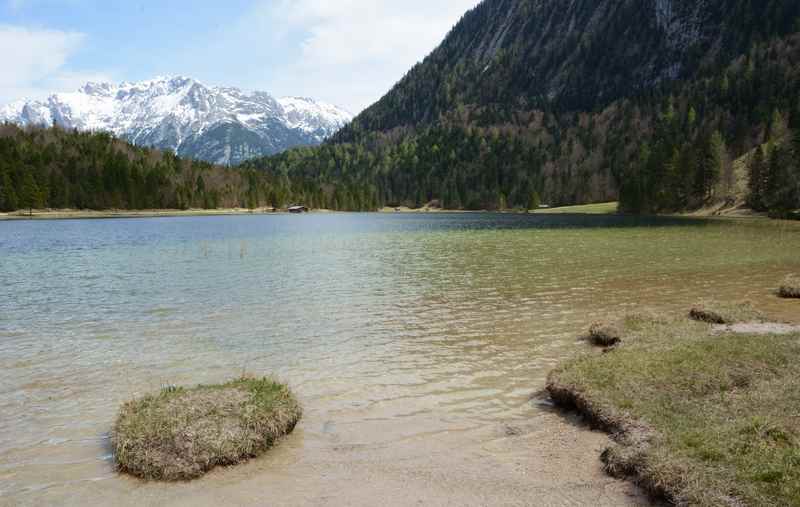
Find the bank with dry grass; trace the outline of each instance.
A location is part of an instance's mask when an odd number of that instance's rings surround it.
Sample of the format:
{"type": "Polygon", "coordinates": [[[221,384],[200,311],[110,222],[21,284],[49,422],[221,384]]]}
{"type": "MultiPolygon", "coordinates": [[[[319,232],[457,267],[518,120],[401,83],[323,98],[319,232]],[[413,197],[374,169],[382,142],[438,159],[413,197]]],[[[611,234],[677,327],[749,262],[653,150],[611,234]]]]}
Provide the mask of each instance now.
{"type": "Polygon", "coordinates": [[[800,276],[794,275],[788,275],[784,280],[779,289],[779,295],[784,298],[800,298],[800,276]]]}
{"type": "Polygon", "coordinates": [[[195,479],[217,466],[234,465],[258,456],[274,445],[276,441],[293,430],[302,414],[301,407],[287,386],[272,379],[241,378],[221,385],[200,386],[193,388],[166,388],[157,393],[126,403],[122,408],[112,431],[112,439],[118,470],[149,480],[173,481],[195,479]]]}
{"type": "Polygon", "coordinates": [[[710,324],[733,324],[741,322],[763,322],[765,318],[764,314],[755,308],[751,302],[736,302],[732,303],[707,300],[703,300],[696,303],[689,311],[689,317],[693,320],[710,324]]]}
{"type": "Polygon", "coordinates": [[[593,423],[613,434],[615,443],[601,455],[608,473],[634,480],[651,493],[680,505],[718,506],[761,505],[800,505],[800,332],[781,335],[723,333],[718,326],[677,315],[669,318],[631,317],[620,320],[622,341],[604,355],[592,354],[569,361],[550,374],[548,392],[559,405],[577,409],[593,423]]]}

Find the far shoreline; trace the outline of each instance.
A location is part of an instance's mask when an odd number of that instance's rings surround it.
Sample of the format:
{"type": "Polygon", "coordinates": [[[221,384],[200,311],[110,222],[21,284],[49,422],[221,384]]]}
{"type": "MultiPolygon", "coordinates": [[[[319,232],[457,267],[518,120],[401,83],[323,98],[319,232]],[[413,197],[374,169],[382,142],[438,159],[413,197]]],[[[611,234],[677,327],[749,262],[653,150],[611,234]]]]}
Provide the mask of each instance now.
{"type": "MultiPolygon", "coordinates": [[[[56,209],[34,209],[30,215],[25,209],[11,212],[0,212],[0,222],[23,221],[125,219],[148,218],[209,217],[262,215],[273,215],[277,216],[293,214],[288,209],[282,208],[261,207],[253,209],[243,208],[197,209],[161,209],[127,210],[118,209],[102,210],[56,209]]],[[[518,215],[557,215],[561,214],[590,215],[626,215],[617,211],[618,202],[605,202],[592,204],[545,208],[534,210],[511,209],[505,210],[475,210],[449,209],[425,206],[421,208],[397,207],[384,207],[375,211],[352,212],[323,209],[312,209],[301,214],[365,213],[386,214],[495,214],[518,215]]],[[[785,220],[771,219],[763,213],[759,213],[745,208],[738,207],[730,209],[717,209],[709,208],[687,213],[656,215],[684,218],[762,220],[780,222],[785,220]]]]}
{"type": "MultiPolygon", "coordinates": [[[[31,214],[26,210],[19,210],[12,212],[0,212],[0,221],[54,220],[112,219],[135,218],[221,216],[270,215],[283,215],[292,214],[286,209],[275,209],[266,207],[252,209],[244,208],[195,209],[182,210],[170,209],[124,210],[119,209],[103,210],[51,209],[34,209],[31,214]]],[[[558,213],[581,213],[581,211],[570,211],[583,206],[569,207],[563,208],[540,209],[535,211],[517,210],[466,210],[435,208],[431,207],[415,208],[402,207],[398,208],[385,207],[377,210],[364,212],[382,214],[465,214],[486,213],[509,214],[545,214],[553,212],[558,213]]],[[[312,209],[302,214],[317,214],[346,213],[348,212],[324,209],[312,209]]]]}
{"type": "Polygon", "coordinates": [[[178,210],[167,209],[159,210],[86,210],[65,209],[51,210],[33,210],[32,215],[25,211],[18,211],[7,213],[0,213],[0,221],[51,220],[115,219],[140,218],[219,216],[271,215],[290,214],[285,210],[274,211],[270,208],[247,209],[243,208],[223,208],[219,209],[200,209],[178,210]]]}

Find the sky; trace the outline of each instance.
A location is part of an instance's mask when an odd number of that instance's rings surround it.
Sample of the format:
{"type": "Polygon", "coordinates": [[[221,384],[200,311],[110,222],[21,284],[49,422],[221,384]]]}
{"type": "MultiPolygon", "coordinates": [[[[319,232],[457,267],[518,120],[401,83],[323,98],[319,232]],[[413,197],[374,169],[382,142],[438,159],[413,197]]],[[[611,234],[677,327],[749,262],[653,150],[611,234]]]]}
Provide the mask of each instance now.
{"type": "Polygon", "coordinates": [[[87,81],[134,81],[177,75],[192,77],[210,86],[230,86],[265,91],[277,96],[301,96],[331,102],[355,114],[378,99],[414,65],[432,51],[466,11],[478,4],[479,0],[51,0],[0,0],[0,104],[24,98],[43,98],[54,92],[74,91],[87,81]]]}

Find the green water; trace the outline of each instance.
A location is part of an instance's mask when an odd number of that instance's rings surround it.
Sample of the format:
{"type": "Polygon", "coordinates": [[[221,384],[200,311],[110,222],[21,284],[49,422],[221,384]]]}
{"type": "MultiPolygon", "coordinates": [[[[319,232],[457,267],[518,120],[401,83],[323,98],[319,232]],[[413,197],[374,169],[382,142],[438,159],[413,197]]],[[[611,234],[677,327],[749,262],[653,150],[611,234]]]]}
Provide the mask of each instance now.
{"type": "Polygon", "coordinates": [[[426,504],[456,498],[458,504],[481,504],[490,490],[499,504],[530,495],[564,504],[594,498],[612,483],[579,487],[565,474],[549,476],[555,457],[547,455],[550,435],[569,430],[535,395],[554,364],[584,349],[575,337],[594,319],[647,307],[680,311],[699,298],[749,299],[778,318],[800,320],[798,304],[773,297],[771,292],[786,273],[800,272],[800,227],[776,222],[741,222],[577,216],[332,214],[328,215],[216,217],[0,223],[0,504],[106,504],[110,494],[117,504],[213,504],[236,497],[232,504],[371,504],[370,489],[412,488],[426,504]],[[107,436],[120,402],[165,385],[223,381],[244,371],[257,374],[274,373],[291,384],[307,409],[297,432],[269,457],[236,470],[223,470],[190,485],[145,485],[115,474],[107,436]],[[362,487],[341,489],[335,485],[357,480],[362,487]]]}

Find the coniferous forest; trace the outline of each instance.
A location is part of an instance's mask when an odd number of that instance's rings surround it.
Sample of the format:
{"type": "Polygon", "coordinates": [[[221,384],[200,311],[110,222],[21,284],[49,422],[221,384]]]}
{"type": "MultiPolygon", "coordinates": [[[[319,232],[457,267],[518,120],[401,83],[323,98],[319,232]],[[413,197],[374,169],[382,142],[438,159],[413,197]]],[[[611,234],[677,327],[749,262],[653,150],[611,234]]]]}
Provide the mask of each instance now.
{"type": "Polygon", "coordinates": [[[203,162],[182,159],[171,153],[137,147],[104,133],[85,133],[57,128],[21,128],[8,124],[0,126],[0,211],[12,211],[20,209],[63,208],[98,210],[113,209],[170,209],[240,207],[254,208],[265,205],[268,195],[267,189],[273,187],[266,173],[216,166],[203,162]]]}

